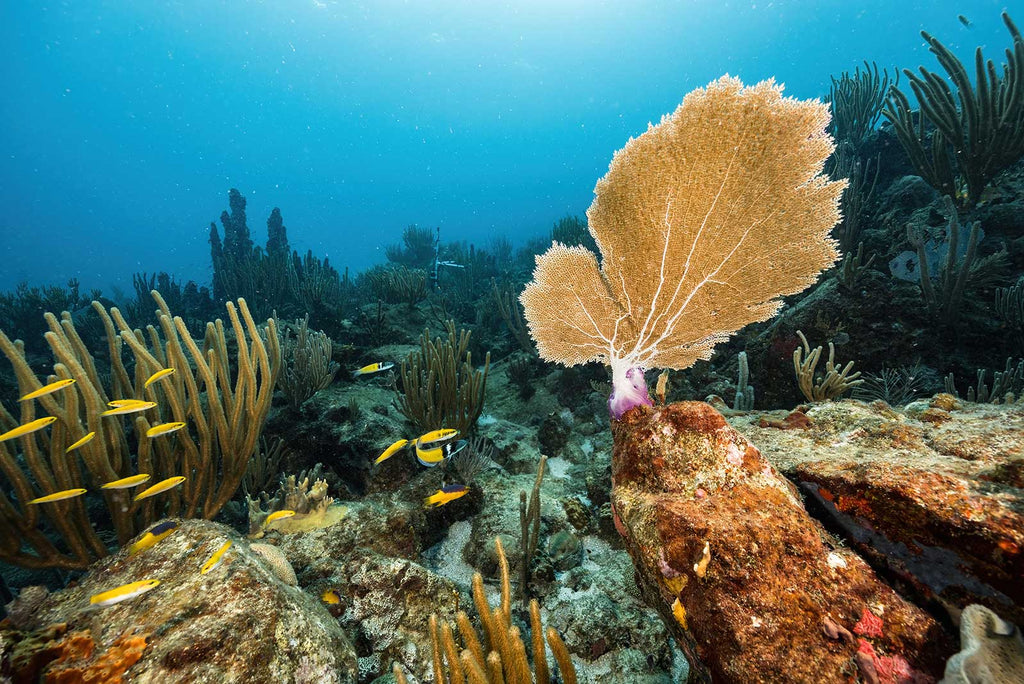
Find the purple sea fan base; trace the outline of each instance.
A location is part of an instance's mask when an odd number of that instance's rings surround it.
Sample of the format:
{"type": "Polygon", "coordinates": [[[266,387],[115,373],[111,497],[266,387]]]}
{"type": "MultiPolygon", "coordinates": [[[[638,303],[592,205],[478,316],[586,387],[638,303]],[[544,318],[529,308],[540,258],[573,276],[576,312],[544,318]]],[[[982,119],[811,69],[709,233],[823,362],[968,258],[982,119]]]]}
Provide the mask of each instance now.
{"type": "Polygon", "coordinates": [[[638,367],[631,367],[625,372],[624,377],[617,377],[613,371],[613,389],[608,401],[609,412],[612,419],[619,420],[629,410],[638,405],[654,406],[648,392],[644,377],[643,369],[638,367]]]}

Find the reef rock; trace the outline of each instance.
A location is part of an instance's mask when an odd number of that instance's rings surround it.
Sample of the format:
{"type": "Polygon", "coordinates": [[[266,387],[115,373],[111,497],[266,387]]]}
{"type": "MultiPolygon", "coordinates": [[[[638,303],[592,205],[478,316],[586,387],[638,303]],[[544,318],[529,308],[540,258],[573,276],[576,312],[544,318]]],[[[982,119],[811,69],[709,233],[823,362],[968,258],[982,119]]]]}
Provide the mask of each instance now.
{"type": "Polygon", "coordinates": [[[693,666],[691,677],[704,681],[846,683],[857,670],[865,681],[888,681],[895,672],[908,681],[941,675],[945,660],[954,650],[951,639],[929,615],[904,600],[876,576],[864,561],[848,549],[828,547],[824,529],[808,515],[794,489],[745,437],[727,424],[723,416],[705,403],[684,402],[663,407],[633,409],[614,425],[612,500],[618,526],[648,595],[655,601],[693,666]]]}
{"type": "Polygon", "coordinates": [[[969,404],[944,393],[897,410],[882,402],[867,403],[851,400],[819,404],[807,410],[811,422],[805,430],[782,431],[731,422],[762,449],[765,455],[810,494],[860,553],[902,579],[923,602],[937,599],[956,610],[977,602],[1018,624],[1024,622],[1024,504],[1024,405],[969,404]]]}
{"type": "Polygon", "coordinates": [[[130,557],[127,549],[96,562],[77,583],[45,597],[36,608],[35,623],[49,626],[29,632],[16,631],[10,624],[0,628],[0,643],[4,643],[1,671],[17,681],[123,681],[165,684],[175,682],[356,682],[356,657],[352,646],[326,608],[316,598],[282,582],[267,562],[230,528],[208,521],[186,520],[172,534],[151,548],[130,557]],[[160,585],[134,598],[105,607],[90,606],[90,596],[148,578],[158,580],[160,585]],[[219,565],[202,575],[199,568],[229,539],[232,543],[219,565]]]}
{"type": "MultiPolygon", "coordinates": [[[[343,562],[321,559],[309,567],[305,575],[313,580],[308,590],[319,594],[331,590],[338,592],[339,602],[328,607],[360,645],[359,682],[391,672],[393,664],[400,663],[405,671],[421,676],[429,672],[431,664],[430,615],[435,612],[441,620],[453,622],[459,603],[458,590],[452,583],[409,560],[384,557],[370,551],[364,551],[343,562]]],[[[427,678],[411,681],[431,681],[427,678]]]]}

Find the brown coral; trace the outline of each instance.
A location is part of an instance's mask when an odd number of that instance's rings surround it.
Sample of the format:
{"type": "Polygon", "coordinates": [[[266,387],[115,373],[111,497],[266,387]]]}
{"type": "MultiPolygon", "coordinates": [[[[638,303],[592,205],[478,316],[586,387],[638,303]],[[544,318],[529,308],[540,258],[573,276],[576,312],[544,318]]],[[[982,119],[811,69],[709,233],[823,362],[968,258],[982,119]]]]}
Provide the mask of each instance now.
{"type": "Polygon", "coordinates": [[[688,94],[679,108],[614,155],[608,174],[598,182],[587,220],[601,252],[601,260],[584,248],[556,244],[538,259],[534,279],[520,297],[541,357],[569,365],[598,360],[611,364],[617,375],[632,367],[686,368],[697,360],[709,358],[714,345],[744,325],[773,317],[781,304],[779,297],[801,291],[837,259],[836,245],[827,234],[839,218],[838,199],[846,182],[830,182],[821,171],[834,146],[825,129],[829,116],[826,104],[782,97],[782,88],[769,81],[745,88],[738,79],[727,76],[688,94]]]}

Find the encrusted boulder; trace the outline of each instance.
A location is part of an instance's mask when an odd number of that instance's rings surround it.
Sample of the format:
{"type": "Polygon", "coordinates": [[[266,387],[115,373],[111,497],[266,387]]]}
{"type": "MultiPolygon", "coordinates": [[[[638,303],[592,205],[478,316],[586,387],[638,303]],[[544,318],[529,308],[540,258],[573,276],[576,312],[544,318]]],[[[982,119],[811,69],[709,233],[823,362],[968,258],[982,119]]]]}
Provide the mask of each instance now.
{"type": "Polygon", "coordinates": [[[784,431],[760,428],[739,417],[730,422],[761,448],[765,456],[801,485],[861,554],[900,578],[923,601],[938,600],[956,610],[975,603],[989,607],[1005,619],[1024,624],[1024,470],[1024,406],[964,403],[947,394],[940,394],[896,410],[883,402],[866,403],[852,400],[819,404],[809,409],[810,425],[806,430],[784,431]]]}
{"type": "Polygon", "coordinates": [[[117,681],[172,683],[185,681],[347,683],[356,681],[356,654],[339,626],[318,599],[281,581],[266,561],[229,527],[201,520],[183,520],[178,529],[152,547],[131,556],[127,548],[95,563],[77,583],[47,596],[36,606],[35,623],[49,626],[28,632],[5,628],[0,634],[4,643],[2,671],[21,681],[117,681]],[[141,580],[159,580],[159,585],[136,597],[104,607],[90,605],[90,596],[141,580]],[[203,575],[199,570],[228,541],[233,542],[218,564],[203,575]],[[14,653],[30,654],[17,660],[14,653]]]}
{"type": "Polygon", "coordinates": [[[865,681],[884,681],[882,674],[896,672],[905,677],[938,677],[953,648],[951,637],[926,613],[902,599],[850,550],[827,545],[827,533],[805,510],[795,490],[748,441],[706,403],[684,402],[661,407],[633,409],[614,425],[612,500],[619,528],[649,597],[656,603],[693,665],[693,675],[702,681],[846,683],[858,669],[865,681]]]}
{"type": "Polygon", "coordinates": [[[420,681],[430,672],[431,658],[429,619],[434,612],[444,621],[454,622],[454,616],[459,607],[459,590],[450,582],[418,564],[405,559],[383,557],[370,551],[363,551],[340,563],[327,559],[321,559],[308,568],[305,577],[312,580],[306,590],[321,595],[329,591],[337,592],[338,602],[328,606],[359,646],[359,681],[365,681],[390,672],[396,662],[420,681]]]}

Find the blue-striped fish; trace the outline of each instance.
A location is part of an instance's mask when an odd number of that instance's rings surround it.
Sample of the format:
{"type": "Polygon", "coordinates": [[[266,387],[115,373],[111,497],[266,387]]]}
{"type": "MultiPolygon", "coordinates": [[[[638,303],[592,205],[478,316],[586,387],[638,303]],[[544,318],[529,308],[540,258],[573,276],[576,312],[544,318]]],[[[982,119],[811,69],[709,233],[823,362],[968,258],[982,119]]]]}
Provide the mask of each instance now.
{"type": "Polygon", "coordinates": [[[170,520],[166,520],[154,526],[129,547],[129,555],[134,555],[153,546],[174,532],[178,527],[178,523],[170,520]]]}

